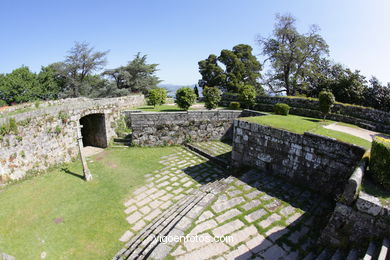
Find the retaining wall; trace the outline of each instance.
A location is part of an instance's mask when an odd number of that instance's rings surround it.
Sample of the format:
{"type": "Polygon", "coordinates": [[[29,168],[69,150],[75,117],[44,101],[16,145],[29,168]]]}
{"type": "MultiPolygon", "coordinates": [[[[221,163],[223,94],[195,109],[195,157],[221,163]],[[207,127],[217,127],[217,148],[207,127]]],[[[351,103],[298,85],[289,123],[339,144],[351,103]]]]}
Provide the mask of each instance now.
{"type": "Polygon", "coordinates": [[[345,184],[352,173],[354,167],[360,160],[365,152],[365,148],[341,142],[334,139],[310,133],[298,134],[241,120],[234,120],[233,139],[232,162],[234,167],[247,166],[256,167],[265,171],[285,177],[296,183],[304,185],[314,190],[324,193],[333,197],[338,197],[342,192],[345,184]]]}
{"type": "Polygon", "coordinates": [[[390,207],[382,204],[378,198],[360,191],[358,198],[350,206],[341,202],[337,203],[334,211],[327,225],[323,231],[320,238],[320,242],[325,245],[329,245],[335,247],[341,247],[349,245],[353,245],[358,246],[363,244],[370,240],[381,240],[385,237],[390,237],[390,207]]]}
{"type": "MultiPolygon", "coordinates": [[[[352,105],[342,104],[335,104],[330,115],[327,116],[328,119],[354,124],[364,128],[386,133],[390,133],[390,113],[384,111],[352,105]]],[[[319,118],[323,117],[321,113],[318,109],[319,105],[317,100],[313,100],[302,98],[274,97],[264,96],[258,96],[257,101],[256,110],[271,112],[273,111],[273,105],[277,103],[285,103],[292,107],[289,113],[298,115],[319,118]]],[[[238,101],[238,95],[223,95],[222,100],[222,105],[228,105],[232,101],[238,101]]]]}
{"type": "Polygon", "coordinates": [[[192,141],[197,142],[211,140],[228,139],[232,139],[232,124],[234,119],[243,116],[254,116],[263,115],[262,113],[249,110],[240,111],[234,110],[204,110],[200,111],[174,112],[142,112],[126,111],[125,114],[127,119],[128,127],[132,129],[132,141],[133,145],[150,146],[181,144],[192,141]]]}
{"type": "Polygon", "coordinates": [[[8,179],[18,179],[30,172],[44,170],[51,166],[64,162],[68,162],[78,154],[77,137],[76,126],[81,117],[91,114],[103,114],[105,127],[107,142],[116,135],[115,132],[116,122],[121,115],[121,111],[126,107],[144,105],[144,95],[134,95],[125,97],[101,99],[74,99],[57,106],[53,106],[29,112],[18,114],[10,117],[0,118],[0,125],[7,124],[11,118],[15,119],[17,126],[17,132],[13,132],[0,137],[0,183],[4,182],[8,179]]]}

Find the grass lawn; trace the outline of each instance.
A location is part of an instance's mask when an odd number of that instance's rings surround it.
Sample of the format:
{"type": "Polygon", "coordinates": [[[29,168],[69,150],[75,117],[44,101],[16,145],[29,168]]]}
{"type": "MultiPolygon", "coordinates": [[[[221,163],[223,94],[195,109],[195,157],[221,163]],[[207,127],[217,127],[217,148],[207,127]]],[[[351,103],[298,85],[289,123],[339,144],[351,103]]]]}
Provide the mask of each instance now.
{"type": "Polygon", "coordinates": [[[81,179],[82,173],[81,163],[75,162],[52,170],[45,174],[28,179],[15,184],[11,184],[0,190],[0,251],[13,255],[17,259],[39,259],[42,252],[48,253],[46,259],[111,259],[123,245],[118,239],[129,226],[125,219],[124,206],[123,204],[134,189],[144,184],[144,175],[162,167],[159,161],[160,157],[171,153],[178,148],[173,147],[149,148],[108,149],[104,152],[89,158],[89,166],[94,180],[88,183],[81,179]]]}
{"type": "Polygon", "coordinates": [[[369,176],[364,176],[362,187],[362,190],[368,194],[369,194],[376,197],[380,200],[382,204],[386,206],[390,206],[390,191],[385,189],[379,185],[373,182],[369,176]]]}
{"type": "MultiPolygon", "coordinates": [[[[174,105],[170,105],[164,104],[164,105],[153,107],[155,106],[144,106],[133,108],[131,109],[134,110],[139,110],[147,112],[175,112],[186,111],[179,108],[176,104],[174,105]]],[[[198,108],[190,107],[189,110],[206,110],[206,108],[198,108]]],[[[219,105],[217,109],[221,109],[221,110],[225,109],[229,109],[230,108],[220,106],[219,105]]],[[[206,103],[202,102],[198,102],[193,105],[203,105],[206,103]]]]}
{"type": "Polygon", "coordinates": [[[309,132],[330,137],[335,138],[341,141],[358,145],[368,149],[371,147],[371,143],[368,141],[358,137],[345,133],[321,127],[335,122],[328,120],[324,121],[320,119],[311,118],[293,115],[284,116],[280,115],[265,115],[267,116],[252,117],[244,118],[244,120],[260,124],[290,131],[295,133],[302,134],[305,132],[309,132]]]}
{"type": "MultiPolygon", "coordinates": [[[[173,112],[186,111],[184,110],[183,110],[176,105],[168,105],[164,104],[164,105],[153,107],[155,106],[143,106],[134,108],[134,110],[139,110],[147,112],[173,112]]],[[[192,110],[191,108],[188,110],[192,110]]]]}

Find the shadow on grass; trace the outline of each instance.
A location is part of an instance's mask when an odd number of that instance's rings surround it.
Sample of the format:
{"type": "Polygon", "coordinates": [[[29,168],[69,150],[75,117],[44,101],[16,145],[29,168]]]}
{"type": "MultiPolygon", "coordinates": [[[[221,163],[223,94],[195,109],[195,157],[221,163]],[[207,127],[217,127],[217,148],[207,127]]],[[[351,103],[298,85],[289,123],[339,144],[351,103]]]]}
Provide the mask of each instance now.
{"type": "Polygon", "coordinates": [[[187,110],[173,109],[163,109],[158,111],[162,112],[184,112],[187,110]]]}
{"type": "Polygon", "coordinates": [[[61,171],[65,173],[81,179],[84,180],[84,176],[82,175],[80,175],[76,173],[71,171],[67,168],[66,167],[62,167],[61,170],[61,171]]]}
{"type": "Polygon", "coordinates": [[[375,183],[370,176],[369,171],[366,176],[364,178],[362,187],[364,192],[373,196],[380,198],[382,202],[388,206],[390,205],[390,191],[375,183]]]}
{"type": "Polygon", "coordinates": [[[304,118],[303,120],[310,121],[310,122],[319,123],[324,121],[321,119],[308,119],[304,118]]]}

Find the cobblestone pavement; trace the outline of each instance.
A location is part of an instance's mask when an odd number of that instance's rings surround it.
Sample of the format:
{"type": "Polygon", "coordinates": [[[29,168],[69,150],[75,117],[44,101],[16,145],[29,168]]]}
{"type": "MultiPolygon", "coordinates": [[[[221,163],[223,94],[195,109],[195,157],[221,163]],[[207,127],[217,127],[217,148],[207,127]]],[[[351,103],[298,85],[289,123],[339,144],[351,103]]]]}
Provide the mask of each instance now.
{"type": "MultiPolygon", "coordinates": [[[[184,235],[197,236],[207,240],[216,237],[224,236],[227,240],[223,242],[209,242],[181,241],[180,243],[160,244],[149,258],[162,259],[168,256],[179,259],[207,259],[211,258],[226,259],[297,259],[306,257],[308,259],[318,252],[315,243],[327,220],[327,215],[332,211],[332,203],[318,195],[285,182],[286,181],[252,170],[239,178],[231,177],[227,178],[228,188],[217,195],[215,200],[205,208],[193,208],[190,212],[196,213],[196,217],[188,218],[184,217],[176,235],[184,235]]],[[[174,154],[163,157],[161,162],[165,167],[147,176],[147,184],[134,192],[134,196],[125,203],[129,228],[120,239],[123,243],[128,241],[144,228],[148,224],[179,200],[203,185],[225,177],[222,169],[203,158],[183,148],[178,148],[174,154]]]]}

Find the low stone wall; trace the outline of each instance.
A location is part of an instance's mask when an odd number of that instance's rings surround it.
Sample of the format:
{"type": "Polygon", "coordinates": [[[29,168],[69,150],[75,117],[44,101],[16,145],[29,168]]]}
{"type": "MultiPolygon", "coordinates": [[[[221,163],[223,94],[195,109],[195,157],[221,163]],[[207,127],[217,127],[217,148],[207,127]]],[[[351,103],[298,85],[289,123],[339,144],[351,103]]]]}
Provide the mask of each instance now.
{"type": "Polygon", "coordinates": [[[360,192],[358,198],[353,204],[349,205],[339,202],[336,206],[327,226],[323,231],[320,238],[320,242],[325,245],[329,245],[335,247],[341,247],[349,245],[359,246],[370,240],[381,240],[386,237],[390,237],[390,207],[382,204],[379,199],[363,192],[360,192]]]}
{"type": "Polygon", "coordinates": [[[198,142],[210,140],[228,139],[232,139],[232,124],[234,119],[243,116],[254,116],[263,115],[262,113],[249,110],[240,111],[234,110],[204,110],[200,111],[174,112],[146,112],[142,113],[134,111],[126,111],[125,114],[127,119],[128,127],[132,129],[132,141],[134,145],[151,146],[182,144],[188,142],[198,142]]]}
{"type": "Polygon", "coordinates": [[[265,171],[285,177],[292,181],[333,197],[338,197],[342,192],[345,184],[357,164],[363,156],[365,149],[361,147],[341,142],[334,139],[309,133],[298,134],[241,120],[234,120],[232,162],[235,167],[246,166],[256,167],[265,171]]]}
{"type": "Polygon", "coordinates": [[[134,95],[125,97],[94,100],[83,99],[82,101],[75,99],[63,104],[29,112],[18,114],[13,116],[0,119],[0,125],[7,124],[11,118],[15,120],[17,126],[17,130],[0,137],[0,183],[4,182],[8,179],[18,179],[30,172],[44,170],[51,166],[64,162],[68,162],[78,154],[77,137],[76,126],[81,117],[91,114],[101,114],[104,119],[100,126],[105,130],[104,136],[107,138],[107,142],[116,135],[115,132],[116,122],[121,115],[121,110],[126,107],[144,105],[144,95],[134,95]]]}
{"type": "MultiPolygon", "coordinates": [[[[381,132],[390,133],[390,113],[384,111],[363,107],[344,104],[335,104],[332,109],[332,113],[326,117],[330,119],[357,125],[364,128],[381,132]]],[[[302,98],[275,97],[263,96],[258,96],[257,101],[256,110],[269,112],[273,111],[273,105],[277,103],[285,103],[292,107],[289,113],[298,115],[319,118],[323,117],[318,109],[319,105],[317,100],[313,100],[302,98]]],[[[223,95],[222,104],[227,106],[232,101],[238,101],[238,95],[223,95]]]]}

